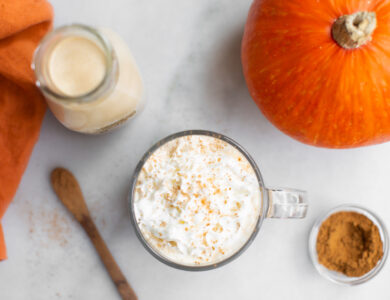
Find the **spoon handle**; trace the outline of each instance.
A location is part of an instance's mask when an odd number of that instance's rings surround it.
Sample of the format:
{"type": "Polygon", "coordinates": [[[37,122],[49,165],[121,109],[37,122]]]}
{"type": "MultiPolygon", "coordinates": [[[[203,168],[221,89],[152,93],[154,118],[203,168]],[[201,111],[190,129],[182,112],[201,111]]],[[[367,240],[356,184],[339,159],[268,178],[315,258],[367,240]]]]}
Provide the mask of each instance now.
{"type": "Polygon", "coordinates": [[[109,250],[101,236],[96,226],[89,215],[83,214],[82,218],[80,221],[80,223],[86,232],[95,247],[109,274],[122,298],[122,299],[127,300],[136,300],[138,299],[135,293],[127,281],[111,254],[109,250]]]}

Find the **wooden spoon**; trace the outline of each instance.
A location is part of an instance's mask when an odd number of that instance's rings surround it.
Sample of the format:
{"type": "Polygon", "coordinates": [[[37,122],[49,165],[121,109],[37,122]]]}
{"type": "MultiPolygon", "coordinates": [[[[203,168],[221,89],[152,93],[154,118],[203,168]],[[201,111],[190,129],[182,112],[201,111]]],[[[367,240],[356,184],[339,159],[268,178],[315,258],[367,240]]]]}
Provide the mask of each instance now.
{"type": "Polygon", "coordinates": [[[117,289],[122,298],[126,300],[137,300],[137,296],[127,281],[111,254],[92,219],[86,204],[80,187],[77,180],[70,171],[63,168],[55,168],[51,174],[51,183],[54,190],[61,201],[65,206],[74,216],[84,229],[97,251],[117,289]]]}

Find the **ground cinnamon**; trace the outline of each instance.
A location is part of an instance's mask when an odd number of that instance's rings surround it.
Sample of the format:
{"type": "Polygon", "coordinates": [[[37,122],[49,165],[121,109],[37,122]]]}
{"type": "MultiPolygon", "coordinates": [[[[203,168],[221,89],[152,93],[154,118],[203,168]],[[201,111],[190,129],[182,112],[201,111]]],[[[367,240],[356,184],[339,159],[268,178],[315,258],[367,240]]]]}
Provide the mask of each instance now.
{"type": "Polygon", "coordinates": [[[323,222],[318,233],[316,248],[319,262],[326,267],[331,270],[337,271],[351,277],[360,277],[374,268],[383,255],[383,245],[378,228],[370,219],[363,215],[355,212],[345,212],[334,213],[323,222]]]}

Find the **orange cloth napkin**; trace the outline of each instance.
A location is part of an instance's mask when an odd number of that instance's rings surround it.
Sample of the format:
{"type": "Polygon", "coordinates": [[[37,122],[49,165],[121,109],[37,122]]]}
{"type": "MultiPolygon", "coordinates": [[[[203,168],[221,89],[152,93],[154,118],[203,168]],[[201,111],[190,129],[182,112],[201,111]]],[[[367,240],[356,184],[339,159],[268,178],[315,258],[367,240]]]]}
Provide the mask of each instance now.
{"type": "MultiPolygon", "coordinates": [[[[30,67],[33,53],[40,40],[51,27],[53,15],[52,6],[45,0],[0,0],[0,221],[15,193],[27,164],[34,145],[37,141],[42,120],[45,112],[46,106],[42,96],[34,84],[34,75],[30,67]]],[[[0,260],[7,258],[2,228],[0,223],[0,260]]]]}

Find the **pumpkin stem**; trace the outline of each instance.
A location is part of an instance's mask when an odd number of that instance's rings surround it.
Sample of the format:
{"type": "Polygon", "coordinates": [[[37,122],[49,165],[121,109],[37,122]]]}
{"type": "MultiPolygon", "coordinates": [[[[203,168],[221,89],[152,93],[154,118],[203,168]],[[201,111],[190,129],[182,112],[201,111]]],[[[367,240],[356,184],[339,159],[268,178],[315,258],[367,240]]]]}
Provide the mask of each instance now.
{"type": "Polygon", "coordinates": [[[352,14],[348,15],[344,15],[340,17],[336,20],[332,26],[331,32],[333,38],[340,47],[347,49],[354,49],[359,47],[372,40],[372,34],[376,27],[376,16],[375,12],[362,11],[352,14]]]}

